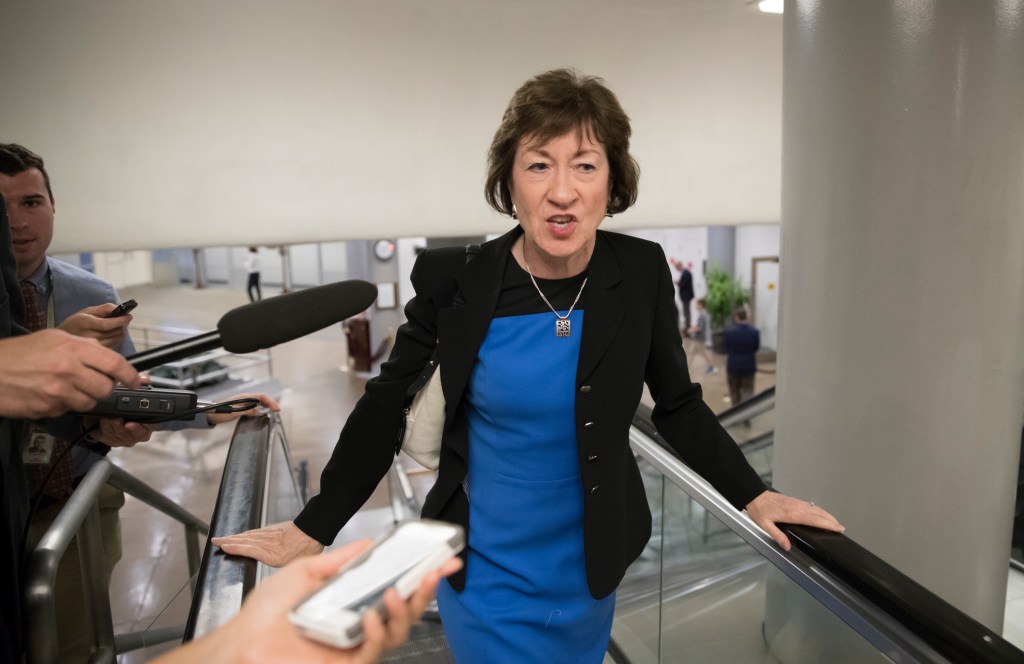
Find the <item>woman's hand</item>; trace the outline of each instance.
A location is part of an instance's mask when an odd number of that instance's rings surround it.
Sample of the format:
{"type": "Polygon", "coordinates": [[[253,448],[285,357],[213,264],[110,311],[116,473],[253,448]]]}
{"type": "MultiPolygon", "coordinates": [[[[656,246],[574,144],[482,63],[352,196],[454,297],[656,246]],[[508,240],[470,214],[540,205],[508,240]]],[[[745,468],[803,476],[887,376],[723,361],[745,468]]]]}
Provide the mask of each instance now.
{"type": "Polygon", "coordinates": [[[765,491],[747,505],[746,510],[753,521],[770,535],[784,550],[789,551],[791,547],[790,539],[775,525],[779,523],[806,525],[841,533],[846,530],[833,515],[812,503],[770,491],[765,491]]]}
{"type": "Polygon", "coordinates": [[[349,649],[336,649],[304,638],[288,619],[288,612],[303,598],[319,587],[346,562],[358,555],[370,545],[370,540],[362,540],[323,555],[302,559],[275,574],[249,594],[237,616],[218,630],[166,655],[158,661],[162,664],[174,664],[199,661],[238,663],[274,661],[316,662],[348,664],[376,662],[384,650],[395,648],[407,640],[410,626],[417,620],[434,596],[440,578],[452,574],[462,566],[457,558],[448,561],[439,571],[428,574],[415,592],[404,602],[392,588],[385,593],[384,601],[389,617],[384,623],[376,611],[368,611],[364,620],[365,639],[359,646],[349,649]]]}
{"type": "Polygon", "coordinates": [[[232,535],[211,538],[211,542],[222,549],[225,553],[249,557],[272,567],[281,567],[298,557],[316,554],[323,551],[324,545],[307,535],[293,523],[288,521],[232,535]]]}

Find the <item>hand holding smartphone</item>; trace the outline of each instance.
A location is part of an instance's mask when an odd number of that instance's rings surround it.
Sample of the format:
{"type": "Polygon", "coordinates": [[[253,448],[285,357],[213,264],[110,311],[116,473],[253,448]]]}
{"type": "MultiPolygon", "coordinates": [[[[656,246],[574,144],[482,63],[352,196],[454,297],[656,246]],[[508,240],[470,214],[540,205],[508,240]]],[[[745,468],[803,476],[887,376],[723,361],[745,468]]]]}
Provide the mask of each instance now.
{"type": "Polygon", "coordinates": [[[384,615],[383,595],[387,589],[393,587],[403,599],[408,598],[417,588],[426,574],[440,567],[465,546],[464,531],[459,525],[436,521],[421,520],[402,522],[388,533],[375,541],[369,549],[343,567],[319,589],[301,601],[289,614],[290,621],[307,637],[335,647],[348,648],[359,644],[363,639],[363,618],[366,611],[375,610],[384,615]]]}
{"type": "Polygon", "coordinates": [[[104,316],[104,318],[114,318],[122,316],[133,310],[138,304],[135,299],[130,299],[118,305],[114,309],[104,316]]]}

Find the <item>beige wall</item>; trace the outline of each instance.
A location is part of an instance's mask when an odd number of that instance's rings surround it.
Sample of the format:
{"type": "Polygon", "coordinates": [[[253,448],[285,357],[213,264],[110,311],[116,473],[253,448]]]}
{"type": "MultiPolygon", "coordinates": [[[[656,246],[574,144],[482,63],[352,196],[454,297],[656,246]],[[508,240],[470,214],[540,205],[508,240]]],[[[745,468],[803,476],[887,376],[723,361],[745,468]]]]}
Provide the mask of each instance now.
{"type": "Polygon", "coordinates": [[[207,245],[275,244],[381,237],[462,235],[501,231],[510,225],[486,208],[481,194],[486,148],[512,91],[526,78],[552,67],[572,66],[607,79],[633,120],[635,153],[643,169],[640,204],[614,221],[620,228],[778,221],[780,204],[781,20],[745,2],[644,0],[628,3],[614,1],[394,0],[238,0],[161,2],[132,0],[8,0],[0,27],[0,79],[4,88],[0,140],[22,142],[45,156],[52,172],[59,211],[55,252],[207,245]]]}

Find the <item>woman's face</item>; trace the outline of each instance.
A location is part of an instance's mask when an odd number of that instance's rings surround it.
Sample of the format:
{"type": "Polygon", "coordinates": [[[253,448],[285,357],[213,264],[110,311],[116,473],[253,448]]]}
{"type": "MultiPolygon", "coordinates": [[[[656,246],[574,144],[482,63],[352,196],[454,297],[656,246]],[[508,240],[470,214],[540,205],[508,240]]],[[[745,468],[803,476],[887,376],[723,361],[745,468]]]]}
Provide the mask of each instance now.
{"type": "Polygon", "coordinates": [[[587,131],[580,132],[571,131],[541,146],[525,137],[517,148],[510,184],[510,192],[526,241],[526,257],[535,275],[550,278],[574,276],[585,269],[593,252],[597,229],[605,217],[609,196],[610,171],[605,148],[601,143],[594,142],[587,131]]]}

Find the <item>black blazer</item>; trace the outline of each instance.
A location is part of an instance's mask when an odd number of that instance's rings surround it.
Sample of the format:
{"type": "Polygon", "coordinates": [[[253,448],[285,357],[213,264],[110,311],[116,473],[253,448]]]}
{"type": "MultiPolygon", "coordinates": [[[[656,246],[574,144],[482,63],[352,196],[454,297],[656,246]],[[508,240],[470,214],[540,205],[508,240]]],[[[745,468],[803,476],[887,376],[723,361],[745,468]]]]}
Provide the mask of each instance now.
{"type": "MultiPolygon", "coordinates": [[[[584,544],[588,582],[593,597],[601,598],[612,592],[651,536],[651,517],[638,467],[628,442],[628,432],[646,381],[655,403],[651,418],[660,433],[693,469],[702,475],[740,509],[766,488],[702,399],[700,385],[691,383],[676,321],[675,290],[662,247],[646,240],[599,231],[580,305],[586,313],[577,372],[575,418],[584,507],[584,544]]],[[[468,379],[497,304],[504,270],[513,244],[522,231],[518,228],[482,246],[477,257],[467,263],[462,247],[423,251],[410,275],[417,294],[406,306],[407,323],[399,329],[393,352],[350,415],[321,479],[321,490],[294,521],[300,529],[327,544],[370,495],[393,462],[407,392],[437,348],[446,403],[446,420],[437,481],[425,500],[422,516],[457,522],[468,529],[469,503],[461,484],[468,470],[468,423],[462,403],[468,379]]],[[[458,590],[464,584],[464,573],[451,580],[458,590]]]]}

